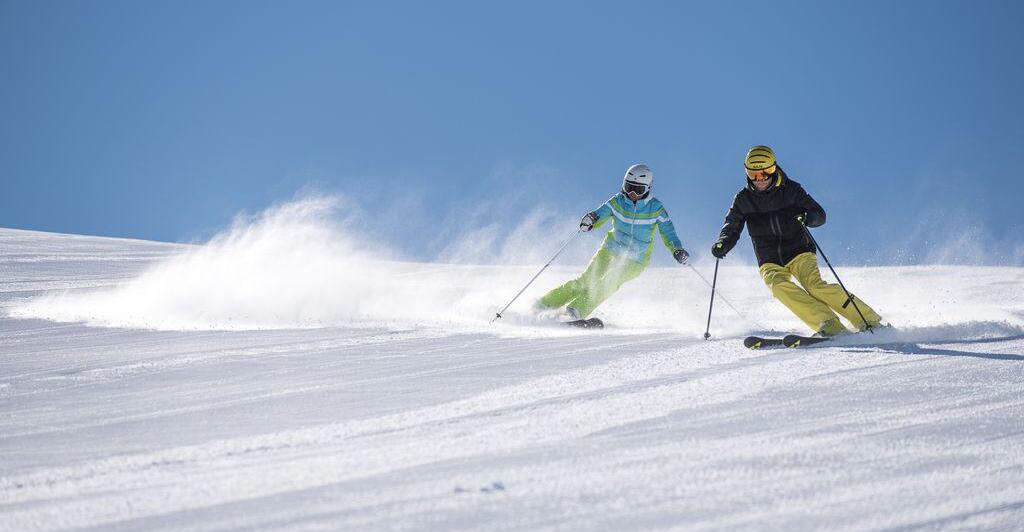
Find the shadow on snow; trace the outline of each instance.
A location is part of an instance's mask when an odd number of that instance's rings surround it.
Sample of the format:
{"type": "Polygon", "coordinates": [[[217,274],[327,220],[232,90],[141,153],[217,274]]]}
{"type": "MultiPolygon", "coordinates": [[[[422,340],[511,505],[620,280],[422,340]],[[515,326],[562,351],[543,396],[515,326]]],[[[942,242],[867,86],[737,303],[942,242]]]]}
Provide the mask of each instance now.
{"type": "MultiPolygon", "coordinates": [[[[895,353],[910,355],[945,356],[980,358],[996,360],[1024,361],[1024,355],[1000,353],[985,353],[926,347],[917,342],[886,342],[873,344],[864,343],[856,346],[840,347],[841,349],[849,351],[866,351],[871,348],[880,349],[895,353]]],[[[941,341],[936,343],[949,344],[972,344],[993,343],[1020,340],[1024,339],[1024,334],[983,339],[967,340],[941,341]]]]}

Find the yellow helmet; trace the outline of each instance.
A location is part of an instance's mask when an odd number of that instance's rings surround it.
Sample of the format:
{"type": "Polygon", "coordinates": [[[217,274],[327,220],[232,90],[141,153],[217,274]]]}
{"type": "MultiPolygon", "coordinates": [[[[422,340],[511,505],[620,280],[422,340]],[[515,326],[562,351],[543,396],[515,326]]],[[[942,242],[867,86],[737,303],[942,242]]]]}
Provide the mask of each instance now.
{"type": "Polygon", "coordinates": [[[761,145],[750,147],[746,155],[744,163],[744,167],[749,170],[767,170],[776,165],[776,156],[770,147],[761,145]]]}

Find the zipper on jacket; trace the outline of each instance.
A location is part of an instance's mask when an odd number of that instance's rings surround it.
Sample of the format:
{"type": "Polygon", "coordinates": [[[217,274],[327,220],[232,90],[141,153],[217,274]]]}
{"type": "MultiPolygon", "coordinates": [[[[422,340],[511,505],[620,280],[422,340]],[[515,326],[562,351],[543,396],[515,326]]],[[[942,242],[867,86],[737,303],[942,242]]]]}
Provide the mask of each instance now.
{"type": "Polygon", "coordinates": [[[782,236],[781,223],[778,219],[776,215],[771,215],[770,220],[770,224],[772,227],[773,232],[777,235],[777,251],[780,265],[784,265],[783,263],[782,248],[781,244],[782,242],[782,236]]]}
{"type": "Polygon", "coordinates": [[[632,261],[631,253],[635,238],[634,231],[636,216],[637,202],[633,200],[633,207],[631,211],[630,232],[630,241],[629,246],[627,250],[627,258],[632,261]]]}

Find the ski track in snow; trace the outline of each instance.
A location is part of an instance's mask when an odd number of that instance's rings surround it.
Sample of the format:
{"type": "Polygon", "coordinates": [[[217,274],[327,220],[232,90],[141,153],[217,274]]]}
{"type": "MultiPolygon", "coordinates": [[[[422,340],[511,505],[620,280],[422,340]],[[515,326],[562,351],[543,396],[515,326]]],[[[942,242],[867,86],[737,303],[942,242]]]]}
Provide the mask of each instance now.
{"type": "Polygon", "coordinates": [[[175,259],[195,247],[0,229],[0,530],[50,530],[97,527],[128,530],[319,529],[850,529],[1013,529],[1024,516],[1024,269],[926,266],[839,269],[846,282],[898,327],[803,350],[748,351],[739,342],[746,333],[801,330],[799,323],[771,298],[751,267],[727,266],[720,273],[721,293],[745,313],[742,319],[722,304],[715,312],[710,343],[702,340],[708,288],[686,269],[653,268],[597,313],[611,325],[601,332],[565,330],[522,317],[529,301],[578,269],[556,266],[497,324],[486,323],[533,269],[379,262],[379,285],[369,288],[321,277],[323,306],[274,294],[291,286],[315,299],[319,293],[292,279],[277,287],[248,262],[227,264],[264,292],[251,297],[231,286],[209,288],[238,296],[238,304],[207,311],[201,290],[173,285],[210,267],[221,269],[223,256],[175,259]],[[385,300],[388,305],[353,308],[340,301],[349,289],[385,300]],[[396,307],[408,288],[438,299],[396,307]],[[292,306],[274,314],[258,306],[268,300],[292,306]],[[198,311],[177,298],[177,287],[189,292],[198,311]],[[83,311],[90,303],[110,304],[96,315],[83,311]],[[146,283],[156,263],[160,282],[146,283]]]}

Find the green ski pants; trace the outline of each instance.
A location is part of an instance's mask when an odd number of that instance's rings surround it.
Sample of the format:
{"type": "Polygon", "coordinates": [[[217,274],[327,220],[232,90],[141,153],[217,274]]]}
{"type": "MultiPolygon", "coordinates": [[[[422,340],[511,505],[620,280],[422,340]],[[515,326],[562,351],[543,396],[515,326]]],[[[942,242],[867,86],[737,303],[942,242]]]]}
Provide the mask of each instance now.
{"type": "Polygon", "coordinates": [[[637,277],[644,271],[646,265],[615,255],[602,247],[592,258],[586,270],[579,276],[550,291],[539,300],[540,304],[549,308],[559,308],[567,305],[576,309],[584,319],[588,317],[600,304],[611,296],[625,283],[637,277]]]}
{"type": "MultiPolygon", "coordinates": [[[[847,299],[846,293],[839,285],[825,282],[821,277],[815,253],[806,252],[799,255],[784,266],[768,262],[760,267],[760,273],[765,283],[771,290],[773,295],[814,331],[830,336],[849,332],[837,317],[836,312],[841,315],[858,329],[864,330],[864,323],[853,304],[842,307],[847,299]],[[800,287],[792,281],[792,277],[796,277],[800,287]]],[[[857,305],[870,326],[878,326],[882,319],[874,310],[859,298],[854,297],[857,305]]]]}

